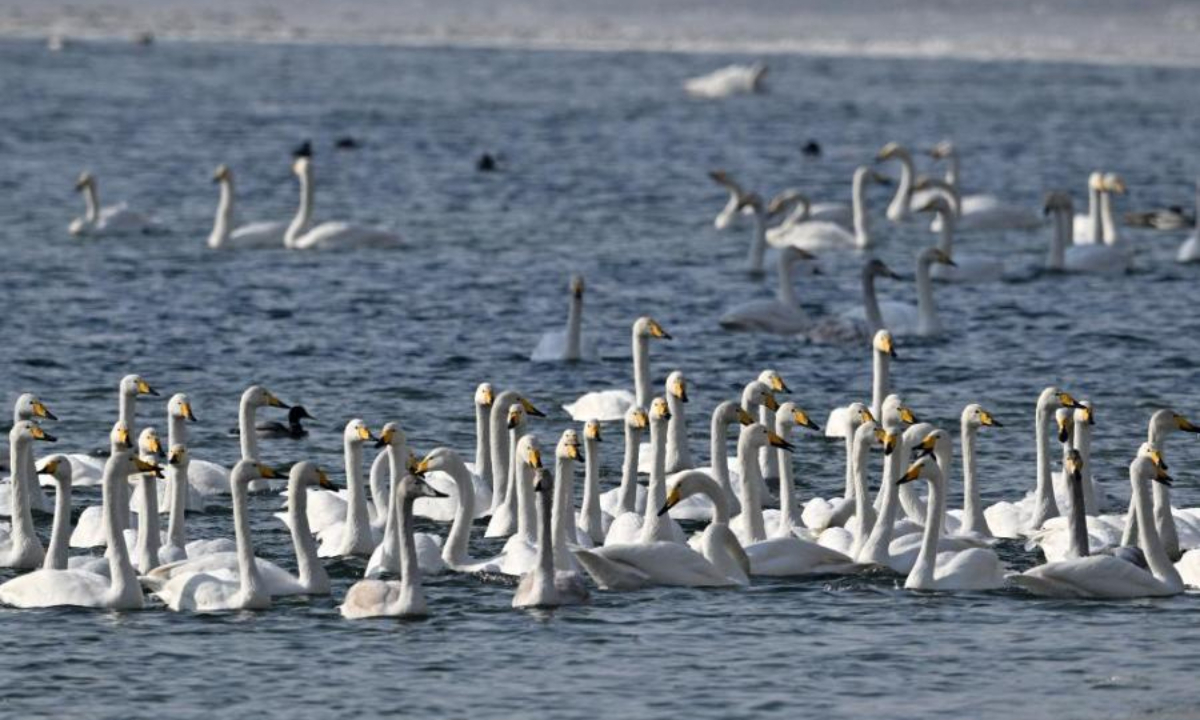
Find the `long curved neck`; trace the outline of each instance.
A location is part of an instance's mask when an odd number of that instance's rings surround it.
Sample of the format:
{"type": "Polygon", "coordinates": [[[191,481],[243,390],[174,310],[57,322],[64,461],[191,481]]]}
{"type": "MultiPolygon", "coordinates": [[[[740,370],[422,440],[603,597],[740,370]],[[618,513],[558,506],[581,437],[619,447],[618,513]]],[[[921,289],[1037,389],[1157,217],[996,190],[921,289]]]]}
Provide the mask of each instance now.
{"type": "Polygon", "coordinates": [[[1091,470],[1091,447],[1092,427],[1087,421],[1076,421],[1073,439],[1073,446],[1080,454],[1081,459],[1082,487],[1086,514],[1095,514],[1096,508],[1096,499],[1091,470]]]}
{"type": "Polygon", "coordinates": [[[1118,244],[1120,239],[1118,228],[1113,216],[1111,192],[1106,191],[1101,194],[1100,199],[1101,218],[1104,242],[1108,245],[1113,246],[1118,244]]]}
{"type": "Polygon", "coordinates": [[[855,435],[854,470],[855,498],[855,513],[859,525],[850,554],[852,558],[857,555],[875,523],[875,514],[868,485],[868,472],[870,444],[869,440],[873,433],[873,425],[868,424],[859,428],[855,435]]]}
{"type": "Polygon", "coordinates": [[[30,489],[36,480],[36,473],[30,439],[19,437],[10,440],[10,462],[16,472],[10,485],[12,521],[11,536],[12,546],[11,557],[15,559],[26,553],[35,556],[39,563],[43,558],[43,548],[34,528],[31,504],[30,489]]]}
{"type": "MultiPolygon", "coordinates": [[[[779,477],[778,461],[773,448],[765,445],[758,453],[760,469],[766,479],[774,479],[779,477]]],[[[768,429],[774,428],[776,423],[775,412],[765,405],[759,405],[759,423],[768,429]]]]}
{"type": "Polygon", "coordinates": [[[1138,531],[1139,545],[1154,576],[1161,581],[1175,588],[1182,587],[1182,581],[1177,571],[1171,562],[1163,545],[1153,519],[1152,502],[1146,487],[1147,480],[1132,476],[1134,505],[1138,523],[1138,531]]]}
{"type": "Polygon", "coordinates": [[[442,553],[444,561],[451,567],[468,564],[468,545],[474,512],[475,493],[472,479],[465,466],[460,461],[448,464],[447,471],[454,482],[457,504],[454,518],[442,553]]]}
{"type": "Polygon", "coordinates": [[[890,393],[890,357],[887,353],[874,348],[873,356],[872,417],[883,419],[882,403],[890,393]]]}
{"type": "Polygon", "coordinates": [[[857,172],[854,177],[852,187],[852,215],[856,246],[860,249],[866,249],[871,247],[869,220],[865,197],[866,182],[867,172],[857,172]]]}
{"type": "Polygon", "coordinates": [[[400,531],[400,561],[402,593],[400,597],[408,596],[410,603],[421,606],[425,604],[419,564],[416,551],[413,524],[413,510],[415,498],[405,496],[400,498],[397,502],[399,514],[398,523],[400,531]]]}
{"type": "Polygon", "coordinates": [[[935,582],[935,571],[937,551],[940,538],[945,493],[941,479],[929,481],[929,495],[923,539],[919,554],[906,582],[906,587],[914,589],[933,589],[935,582]]]}
{"type": "Polygon", "coordinates": [[[749,250],[747,268],[750,273],[760,276],[764,271],[764,260],[767,244],[767,219],[763,210],[755,208],[753,224],[753,238],[749,250]]]}
{"type": "MultiPolygon", "coordinates": [[[[557,497],[553,501],[549,498],[545,492],[537,492],[536,502],[538,514],[537,541],[537,567],[541,576],[539,580],[552,586],[560,541],[563,552],[567,552],[565,545],[565,539],[558,538],[557,528],[554,522],[554,507],[557,503],[557,497]]],[[[557,487],[554,492],[557,496],[557,487]]]]}
{"type": "Polygon", "coordinates": [[[1047,407],[1039,403],[1036,412],[1037,474],[1037,483],[1035,491],[1035,507],[1030,529],[1038,529],[1048,520],[1059,515],[1052,484],[1049,450],[1050,437],[1049,426],[1052,416],[1047,407]]]}
{"type": "Polygon", "coordinates": [[[94,183],[88,183],[84,189],[84,198],[86,206],[86,219],[90,224],[95,224],[99,218],[100,206],[98,198],[98,192],[94,183]]]}
{"type": "Polygon", "coordinates": [[[649,338],[646,334],[637,332],[635,328],[632,337],[633,361],[636,403],[639,407],[648,408],[650,404],[650,387],[651,383],[649,363],[649,338]]]}
{"type": "MultiPolygon", "coordinates": [[[[899,486],[897,482],[903,457],[901,450],[898,446],[885,458],[883,478],[880,491],[881,500],[876,521],[855,559],[865,563],[886,564],[890,556],[889,548],[900,506],[899,499],[899,486]]],[[[894,432],[897,427],[889,430],[894,432]]]]}
{"type": "Polygon", "coordinates": [[[1152,491],[1152,498],[1154,521],[1160,542],[1169,558],[1176,558],[1180,557],[1178,534],[1171,508],[1170,489],[1166,486],[1155,482],[1152,491]]]}
{"type": "Polygon", "coordinates": [[[110,594],[115,598],[122,598],[136,594],[140,597],[141,592],[136,573],[131,563],[125,543],[120,518],[123,513],[127,517],[128,511],[127,504],[123,504],[123,495],[119,492],[121,485],[127,485],[127,474],[119,469],[128,461],[128,452],[122,452],[110,457],[106,465],[103,478],[102,501],[104,516],[104,526],[111,581],[110,594]]]}
{"type": "Polygon", "coordinates": [[[944,176],[944,182],[948,185],[957,188],[961,187],[959,182],[960,166],[959,156],[956,149],[948,152],[944,158],[946,165],[944,176]]]}
{"type": "Polygon", "coordinates": [[[634,512],[636,508],[636,478],[639,461],[640,441],[640,432],[635,428],[626,423],[625,432],[625,444],[622,468],[622,476],[618,496],[618,505],[620,512],[634,512]]]}
{"type": "Polygon", "coordinates": [[[603,536],[600,497],[599,462],[599,443],[593,438],[585,438],[585,470],[583,495],[580,513],[582,527],[594,541],[603,536]]]}
{"type": "Polygon", "coordinates": [[[940,323],[933,294],[930,261],[924,259],[918,262],[916,278],[918,297],[919,331],[923,334],[933,334],[940,331],[940,323]]]}
{"type": "Polygon", "coordinates": [[[68,561],[71,514],[72,488],[70,477],[56,482],[56,490],[55,509],[50,541],[45,557],[43,568],[63,570],[67,568],[68,561]]]}
{"type": "Polygon", "coordinates": [[[224,245],[228,239],[233,221],[233,190],[232,181],[227,178],[220,181],[220,196],[213,227],[208,242],[209,248],[218,248],[224,245]]]}
{"type": "Polygon", "coordinates": [[[792,270],[797,261],[781,256],[778,267],[776,300],[783,306],[803,313],[797,298],[792,277],[792,270]]]}
{"type": "Polygon", "coordinates": [[[852,423],[848,428],[844,438],[845,460],[845,477],[844,498],[848,500],[852,499],[856,496],[856,491],[854,477],[854,450],[855,446],[854,439],[855,433],[857,429],[857,425],[852,423]]]}
{"type": "Polygon", "coordinates": [[[652,461],[644,515],[642,538],[643,542],[649,542],[655,540],[668,540],[669,516],[658,516],[659,509],[665,504],[667,495],[665,474],[666,452],[665,423],[661,420],[653,420],[650,427],[650,439],[652,455],[652,461]]]}
{"type": "Polygon", "coordinates": [[[124,423],[133,432],[136,413],[137,398],[136,393],[129,393],[123,391],[119,393],[119,420],[124,423]]]}
{"type": "Polygon", "coordinates": [[[492,499],[492,510],[495,511],[505,500],[509,478],[510,443],[506,429],[509,405],[516,400],[517,394],[511,391],[504,391],[495,398],[491,409],[489,438],[491,446],[491,463],[493,492],[492,499]]]}
{"type": "Polygon", "coordinates": [[[176,464],[168,464],[166,471],[167,486],[171,495],[168,522],[168,545],[177,548],[184,548],[186,544],[186,511],[188,483],[189,462],[186,458],[176,464]]]}
{"type": "Polygon", "coordinates": [[[390,516],[391,512],[391,487],[397,478],[396,472],[397,464],[393,457],[392,444],[384,452],[377,454],[371,465],[368,475],[368,482],[371,492],[371,504],[375,509],[377,516],[387,518],[386,522],[391,524],[393,520],[390,516]]]}
{"type": "MultiPolygon", "coordinates": [[[[564,457],[556,457],[551,520],[554,565],[561,570],[568,570],[573,566],[568,544],[575,541],[570,527],[575,523],[574,500],[574,461],[564,457]]],[[[539,527],[539,544],[541,541],[541,527],[539,527]]],[[[539,497],[545,493],[538,493],[539,497]]]]}
{"type": "Polygon", "coordinates": [[[260,458],[256,430],[256,406],[244,398],[239,405],[239,440],[242,460],[258,462],[260,458]]]}
{"type": "Polygon", "coordinates": [[[297,239],[310,222],[313,198],[313,181],[311,168],[306,164],[303,172],[299,174],[300,194],[300,203],[296,214],[286,230],[284,241],[285,247],[293,247],[297,239]]]}
{"type": "Polygon", "coordinates": [[[582,357],[581,348],[581,340],[582,312],[583,298],[578,294],[572,292],[570,301],[566,332],[566,354],[564,360],[578,360],[582,357]]]}
{"type": "MultiPolygon", "coordinates": [[[[782,448],[770,448],[770,451],[776,453],[778,464],[780,517],[775,536],[786,537],[792,534],[792,529],[798,525],[795,504],[793,459],[787,451],[782,448]]],[[[778,416],[775,426],[776,434],[785,440],[789,439],[791,432],[791,422],[783,416],[778,416]]]]}
{"type": "Polygon", "coordinates": [[[879,330],[885,327],[875,288],[875,275],[870,272],[864,272],[862,276],[862,283],[865,317],[868,328],[868,334],[873,335],[879,330]]]}
{"type": "Polygon", "coordinates": [[[1053,233],[1046,265],[1047,269],[1062,271],[1065,266],[1065,254],[1068,243],[1068,232],[1073,218],[1069,213],[1059,210],[1054,213],[1053,233]]]}
{"type": "Polygon", "coordinates": [[[712,476],[727,498],[733,498],[733,489],[730,481],[727,456],[728,438],[727,439],[729,423],[723,418],[723,408],[719,407],[713,414],[710,426],[710,467],[712,476]]]}
{"type": "Polygon", "coordinates": [[[296,558],[299,582],[307,589],[312,590],[328,588],[329,580],[325,568],[318,558],[318,549],[310,528],[307,513],[307,501],[308,491],[298,478],[288,485],[288,512],[292,543],[296,558]]]}
{"type": "Polygon", "coordinates": [[[519,463],[514,470],[514,478],[517,501],[518,519],[518,527],[517,534],[532,544],[536,539],[536,511],[533,484],[530,467],[525,463],[519,463]]]}
{"type": "Polygon", "coordinates": [[[152,472],[139,475],[142,491],[142,504],[138,511],[138,534],[136,552],[138,559],[138,569],[143,573],[148,572],[159,564],[158,557],[161,541],[158,505],[157,480],[152,472]]]}
{"type": "Polygon", "coordinates": [[[359,543],[363,535],[369,534],[369,516],[367,502],[363,486],[362,469],[363,453],[362,442],[347,437],[344,441],[345,468],[347,480],[347,501],[346,529],[355,544],[359,543]]]}
{"type": "Polygon", "coordinates": [[[173,447],[177,445],[187,445],[188,441],[188,431],[186,423],[186,418],[172,413],[168,413],[168,447],[173,447]]]}
{"type": "Polygon", "coordinates": [[[976,475],[977,467],[976,450],[977,428],[965,419],[961,425],[961,440],[963,463],[963,511],[961,533],[966,534],[974,534],[991,538],[991,532],[984,514],[976,475]]]}
{"type": "Polygon", "coordinates": [[[257,566],[251,536],[248,507],[249,483],[231,477],[231,488],[236,547],[241,593],[245,599],[258,598],[266,594],[263,582],[257,566]]]}
{"type": "Polygon", "coordinates": [[[954,234],[956,219],[953,212],[938,211],[938,215],[941,220],[941,225],[939,237],[938,248],[948,256],[952,256],[954,243],[954,234]]]}
{"type": "Polygon", "coordinates": [[[901,168],[897,190],[890,203],[886,213],[887,217],[893,221],[900,221],[906,219],[909,214],[912,196],[913,166],[911,157],[905,152],[898,152],[895,156],[900,164],[901,168]]]}
{"type": "Polygon", "coordinates": [[[746,539],[751,542],[758,542],[766,539],[765,529],[760,492],[762,477],[756,451],[748,441],[749,436],[744,432],[738,443],[737,459],[742,479],[740,501],[746,539]]]}
{"type": "Polygon", "coordinates": [[[475,473],[485,485],[492,484],[494,489],[491,446],[491,432],[489,410],[488,406],[476,404],[475,414],[476,418],[476,432],[475,473]]]}
{"type": "Polygon", "coordinates": [[[681,399],[668,392],[667,400],[671,416],[668,422],[666,446],[666,467],[672,472],[691,467],[692,463],[687,434],[686,405],[681,399]]]}

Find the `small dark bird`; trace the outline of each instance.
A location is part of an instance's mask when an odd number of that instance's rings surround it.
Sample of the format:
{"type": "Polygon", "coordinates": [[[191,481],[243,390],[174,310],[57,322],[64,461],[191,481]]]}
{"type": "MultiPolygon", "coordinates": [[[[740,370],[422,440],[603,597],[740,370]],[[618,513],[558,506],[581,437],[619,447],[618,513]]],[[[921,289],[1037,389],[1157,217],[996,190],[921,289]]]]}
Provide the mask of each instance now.
{"type": "Polygon", "coordinates": [[[335,147],[340,150],[354,150],[360,148],[361,146],[360,142],[351,136],[344,136],[336,140],[335,147]]]}
{"type": "Polygon", "coordinates": [[[814,140],[810,140],[802,146],[801,151],[804,156],[812,158],[820,157],[822,153],[822,149],[819,143],[814,140]]]}
{"type": "Polygon", "coordinates": [[[293,150],[293,156],[297,158],[302,157],[311,158],[313,154],[311,142],[312,141],[306,140],[304,142],[293,150]]]}
{"type": "MultiPolygon", "coordinates": [[[[261,437],[285,438],[298,439],[308,435],[308,431],[300,422],[304,419],[315,420],[303,406],[295,405],[289,409],[287,422],[283,423],[276,421],[266,421],[256,424],[256,434],[261,437]]],[[[229,432],[233,435],[239,435],[239,430],[235,428],[229,432]]]]}
{"type": "Polygon", "coordinates": [[[495,158],[489,153],[485,153],[480,156],[477,162],[477,169],[482,172],[489,172],[497,170],[497,163],[495,158]]]}

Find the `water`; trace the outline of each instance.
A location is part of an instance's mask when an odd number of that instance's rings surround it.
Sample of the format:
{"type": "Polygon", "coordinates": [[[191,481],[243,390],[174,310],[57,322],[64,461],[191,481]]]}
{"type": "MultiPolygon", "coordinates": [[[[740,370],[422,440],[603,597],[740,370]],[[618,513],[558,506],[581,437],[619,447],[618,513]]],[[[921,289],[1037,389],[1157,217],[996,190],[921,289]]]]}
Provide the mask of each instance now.
{"type": "MultiPolygon", "coordinates": [[[[707,458],[707,414],[765,367],[778,368],[814,416],[869,391],[869,358],[864,350],[719,331],[720,311],[772,288],[740,273],[748,232],[715,233],[710,220],[726,199],[704,174],[717,166],[767,193],[795,184],[819,199],[848,199],[849,174],[889,139],[918,145],[953,136],[963,150],[965,186],[1035,205],[1051,186],[1077,191],[1096,166],[1121,172],[1132,190],[1120,208],[1190,202],[1200,132],[1195,70],[1023,64],[776,57],[767,96],[721,103],[685,100],[681,80],[743,57],[301,46],[83,44],[49,55],[38,42],[1,42],[0,296],[4,310],[0,381],[6,399],[34,389],[63,419],[52,428],[67,451],[102,447],[113,419],[118,378],[136,370],[167,395],[186,390],[201,421],[193,429],[193,455],[230,464],[238,394],[255,381],[319,417],[305,441],[263,443],[267,461],[314,459],[340,470],[340,428],[350,417],[401,422],[419,452],[446,443],[468,454],[473,446],[472,395],[478,381],[522,389],[552,417],[533,426],[547,446],[569,423],[558,407],[587,389],[628,384],[628,323],[651,313],[677,338],[652,348],[656,383],[675,367],[689,375],[694,450],[707,458]],[[204,246],[217,196],[208,176],[219,161],[234,167],[243,219],[288,219],[297,197],[287,158],[290,147],[311,136],[317,147],[318,217],[382,224],[403,232],[410,245],[398,253],[211,253],[204,246]],[[164,235],[121,241],[77,241],[65,232],[82,207],[70,185],[84,166],[97,173],[103,202],[129,201],[169,226],[164,235]],[[586,330],[601,337],[606,360],[576,367],[534,366],[526,359],[540,332],[563,322],[568,273],[587,274],[586,330]],[[473,160],[484,150],[500,154],[502,173],[476,173],[473,160]],[[827,149],[822,160],[802,160],[797,148],[812,137],[827,149]],[[331,149],[342,134],[364,141],[357,153],[331,149]]],[[[183,718],[223,714],[301,717],[337,715],[745,717],[1011,717],[1019,693],[1021,715],[1070,717],[1193,716],[1200,711],[1192,670],[1198,611],[1195,596],[1140,602],[1048,602],[1008,591],[954,596],[908,594],[888,575],[833,581],[757,581],[746,591],[659,589],[627,594],[595,593],[592,605],[545,614],[511,611],[512,588],[454,576],[426,579],[432,617],[425,622],[342,622],[335,605],[362,565],[333,563],[334,598],[279,603],[268,612],[202,618],[165,612],[0,611],[6,712],[18,717],[127,716],[130,704],[183,718]]],[[[1033,400],[1051,382],[1096,401],[1095,473],[1124,498],[1127,463],[1158,406],[1200,415],[1194,300],[1197,269],[1172,263],[1179,237],[1128,233],[1138,270],[1121,279],[1035,276],[1020,282],[936,288],[949,335],[938,342],[900,341],[894,379],[917,412],[951,427],[965,402],[983,402],[1007,427],[984,434],[980,447],[984,500],[1015,499],[1033,485],[1033,400]]],[[[800,280],[803,301],[817,314],[857,302],[857,258],[826,256],[823,276],[800,280]]],[[[801,499],[840,492],[842,445],[802,436],[797,461],[801,499]]],[[[1018,275],[1042,260],[1048,233],[964,237],[960,250],[1003,257],[1018,275]]],[[[252,506],[259,555],[292,566],[286,531],[271,515],[280,499],[258,496],[252,506]]],[[[917,226],[894,228],[876,219],[882,256],[903,271],[928,238],[917,226]]],[[[1200,454],[1189,436],[1169,446],[1178,506],[1200,503],[1192,471],[1200,454]]],[[[229,535],[229,509],[188,519],[192,536],[229,535]]],[[[164,430],[162,402],[142,403],[138,419],[164,430]]],[[[1015,569],[1038,561],[1014,543],[1000,549],[1015,569]]],[[[619,441],[604,447],[605,478],[618,472],[619,441]]],[[[888,283],[888,296],[912,298],[911,284],[888,283]]],[[[498,551],[498,543],[475,538],[473,555],[498,551]]],[[[79,504],[98,503],[98,493],[82,490],[79,504]]],[[[887,197],[870,195],[877,216],[887,197]]]]}

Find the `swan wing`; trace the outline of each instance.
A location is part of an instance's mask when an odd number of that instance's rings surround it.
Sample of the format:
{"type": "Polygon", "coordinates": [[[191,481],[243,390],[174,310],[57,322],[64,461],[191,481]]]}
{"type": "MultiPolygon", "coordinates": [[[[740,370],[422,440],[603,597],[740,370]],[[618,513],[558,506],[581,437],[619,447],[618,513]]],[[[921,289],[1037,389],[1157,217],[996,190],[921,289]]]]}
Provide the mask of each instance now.
{"type": "Polygon", "coordinates": [[[563,406],[574,421],[585,422],[589,420],[596,420],[600,422],[614,422],[623,420],[625,413],[635,404],[636,399],[633,393],[627,390],[603,390],[586,393],[574,402],[563,406]]]}
{"type": "Polygon", "coordinates": [[[1016,585],[1034,594],[1051,597],[1078,598],[1132,598],[1175,594],[1150,573],[1131,563],[1108,555],[1099,555],[1044,564],[1020,574],[1010,575],[1009,579],[1016,585]]]}
{"type": "Polygon", "coordinates": [[[69,569],[65,570],[48,570],[42,569],[19,576],[0,585],[0,603],[20,608],[40,608],[62,606],[73,606],[95,608],[106,607],[111,583],[106,577],[84,570],[69,569]]]}
{"type": "Polygon", "coordinates": [[[1005,568],[996,553],[990,549],[970,548],[965,550],[957,551],[939,552],[936,559],[935,572],[935,587],[940,590],[950,590],[963,591],[996,589],[1004,586],[1005,568]]]}
{"type": "Polygon", "coordinates": [[[362,248],[394,248],[401,244],[400,236],[382,229],[359,226],[343,222],[326,222],[313,228],[294,240],[295,249],[339,249],[362,248]]]}
{"type": "Polygon", "coordinates": [[[231,232],[225,244],[232,247],[246,249],[284,248],[284,237],[289,224],[281,222],[261,221],[242,225],[231,232]]]}
{"type": "Polygon", "coordinates": [[[846,574],[855,572],[862,567],[842,552],[792,536],[775,538],[750,545],[744,549],[750,563],[751,574],[769,576],[798,576],[816,574],[846,574]]]}

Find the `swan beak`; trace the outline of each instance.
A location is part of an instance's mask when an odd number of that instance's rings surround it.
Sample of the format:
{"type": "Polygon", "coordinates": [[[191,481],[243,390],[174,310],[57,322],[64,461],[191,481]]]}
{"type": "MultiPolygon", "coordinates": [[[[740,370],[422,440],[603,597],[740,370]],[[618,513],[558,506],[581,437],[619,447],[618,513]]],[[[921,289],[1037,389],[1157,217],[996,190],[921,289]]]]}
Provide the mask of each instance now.
{"type": "Polygon", "coordinates": [[[431,457],[428,456],[424,458],[412,468],[412,472],[417,475],[421,476],[429,472],[431,461],[431,457]]]}
{"type": "Polygon", "coordinates": [[[493,390],[489,387],[485,387],[480,394],[480,402],[483,407],[491,407],[494,401],[493,390]]]}
{"type": "Polygon", "coordinates": [[[1192,423],[1183,416],[1177,414],[1175,417],[1178,429],[1185,432],[1196,433],[1200,433],[1200,427],[1192,423]]]}
{"type": "Polygon", "coordinates": [[[363,441],[374,440],[376,439],[367,426],[363,425],[360,425],[357,430],[357,435],[359,439],[363,441]]]}
{"type": "Polygon", "coordinates": [[[909,425],[913,425],[919,422],[917,417],[910,408],[902,406],[899,410],[900,419],[905,423],[909,425]]]}
{"type": "Polygon", "coordinates": [[[395,431],[393,428],[389,428],[380,434],[376,440],[375,445],[376,448],[384,447],[391,444],[395,435],[395,431]]]}
{"type": "Polygon", "coordinates": [[[1094,412],[1091,406],[1087,406],[1083,411],[1083,415],[1085,420],[1089,426],[1095,425],[1094,412]]]}
{"type": "Polygon", "coordinates": [[[317,472],[317,482],[319,487],[328,490],[336,490],[336,487],[325,472],[324,470],[318,469],[317,472]]]}
{"type": "Polygon", "coordinates": [[[522,398],[520,404],[528,415],[536,417],[546,417],[545,413],[533,406],[531,402],[526,399],[522,398]]]}
{"type": "Polygon", "coordinates": [[[197,420],[189,402],[180,403],[180,414],[186,419],[192,422],[196,422],[197,420]]]}
{"type": "Polygon", "coordinates": [[[526,459],[527,464],[535,468],[539,469],[543,467],[540,451],[535,448],[529,448],[526,459]]]}
{"type": "Polygon", "coordinates": [[[181,464],[184,456],[184,450],[181,448],[176,448],[171,451],[168,458],[168,464],[177,466],[181,464]]]}
{"type": "Polygon", "coordinates": [[[1160,451],[1151,449],[1147,451],[1147,456],[1151,458],[1155,464],[1165,470],[1169,469],[1167,464],[1160,451]]]}
{"type": "Polygon", "coordinates": [[[793,411],[793,418],[797,425],[819,432],[821,429],[818,424],[817,424],[811,420],[806,412],[796,407],[793,411]]]}
{"type": "Polygon", "coordinates": [[[915,456],[914,460],[918,460],[922,458],[934,455],[937,437],[932,433],[924,438],[918,445],[914,447],[915,456]]]}
{"type": "Polygon", "coordinates": [[[737,419],[740,424],[744,426],[755,424],[755,418],[742,407],[738,407],[737,412],[737,419]]]}
{"type": "Polygon", "coordinates": [[[284,409],[290,409],[290,406],[280,400],[270,392],[265,392],[265,399],[268,406],[284,409]]]}
{"type": "Polygon", "coordinates": [[[887,432],[881,428],[876,428],[874,432],[875,438],[883,447],[885,455],[890,455],[894,450],[896,446],[896,435],[887,432]]]}
{"type": "Polygon", "coordinates": [[[58,418],[40,401],[35,401],[32,406],[33,413],[37,417],[56,421],[58,418]]]}
{"type": "Polygon", "coordinates": [[[566,456],[570,459],[578,461],[583,460],[583,455],[578,445],[570,443],[566,445],[566,456]]]}
{"type": "Polygon", "coordinates": [[[795,449],[792,444],[774,432],[768,432],[768,442],[770,445],[784,450],[790,452],[795,449]]]}
{"type": "Polygon", "coordinates": [[[1085,407],[1068,392],[1059,392],[1057,398],[1059,402],[1063,407],[1075,409],[1084,409],[1085,407]]]}
{"type": "Polygon", "coordinates": [[[48,433],[38,425],[31,425],[31,434],[34,440],[37,440],[47,442],[56,442],[58,438],[48,433]]]}
{"type": "MultiPolygon", "coordinates": [[[[648,417],[644,410],[639,409],[635,411],[630,419],[630,426],[636,429],[645,429],[648,425],[648,417]]],[[[753,422],[752,418],[750,422],[753,422]]]]}
{"type": "Polygon", "coordinates": [[[873,415],[869,410],[864,408],[860,414],[860,422],[864,423],[871,422],[875,422],[875,419],[873,415]]]}
{"type": "Polygon", "coordinates": [[[129,433],[128,428],[123,427],[116,431],[116,438],[117,444],[125,447],[129,447],[129,433]]]}
{"type": "Polygon", "coordinates": [[[144,461],[139,458],[131,458],[136,469],[142,473],[151,473],[157,478],[163,478],[162,468],[156,463],[144,461]]]}
{"type": "Polygon", "coordinates": [[[1064,443],[1068,442],[1070,438],[1070,430],[1067,418],[1060,418],[1057,420],[1058,424],[1058,431],[1057,435],[1059,442],[1064,443]]]}
{"type": "Polygon", "coordinates": [[[776,411],[780,408],[778,402],[773,394],[766,393],[761,404],[771,411],[776,411]]]}
{"type": "Polygon", "coordinates": [[[658,516],[662,516],[669,512],[669,510],[679,503],[682,499],[682,496],[678,486],[674,486],[669,492],[665,502],[658,512],[658,516]]]}
{"type": "Polygon", "coordinates": [[[791,393],[790,389],[782,378],[782,377],[776,374],[771,377],[770,381],[770,385],[773,391],[780,392],[787,394],[791,393]]]}
{"type": "Polygon", "coordinates": [[[585,426],[584,434],[586,438],[598,442],[603,442],[601,431],[600,423],[595,421],[590,421],[585,426]]]}
{"type": "Polygon", "coordinates": [[[268,465],[262,463],[258,463],[258,469],[261,478],[268,479],[278,479],[282,477],[279,471],[268,465]]]}
{"type": "Polygon", "coordinates": [[[1155,465],[1156,471],[1153,480],[1167,487],[1171,487],[1175,480],[1168,474],[1164,465],[1157,464],[1155,465]]]}
{"type": "Polygon", "coordinates": [[[897,356],[895,349],[895,343],[891,334],[881,331],[876,338],[875,346],[878,351],[888,354],[894,360],[897,356]]]}
{"type": "Polygon", "coordinates": [[[151,438],[147,444],[148,449],[156,456],[162,458],[165,454],[160,439],[156,436],[151,438]]]}
{"type": "Polygon", "coordinates": [[[988,411],[980,411],[980,423],[985,426],[1002,427],[1004,426],[997,420],[988,411]]]}
{"type": "Polygon", "coordinates": [[[685,380],[680,379],[675,383],[671,389],[672,394],[682,402],[687,403],[688,398],[685,380]]]}
{"type": "Polygon", "coordinates": [[[518,411],[510,411],[507,420],[507,428],[511,430],[519,426],[521,419],[521,413],[518,411]]]}
{"type": "Polygon", "coordinates": [[[674,338],[657,322],[651,319],[648,325],[648,329],[651,336],[655,338],[670,340],[674,338]]]}
{"type": "Polygon", "coordinates": [[[55,474],[58,468],[59,462],[57,459],[52,459],[44,462],[41,466],[37,468],[37,473],[41,475],[51,475],[55,474]]]}
{"type": "Polygon", "coordinates": [[[153,389],[146,381],[139,379],[137,382],[137,390],[138,394],[155,396],[159,396],[159,392],[153,389]]]}
{"type": "Polygon", "coordinates": [[[897,482],[898,485],[905,484],[916,480],[920,477],[922,468],[922,463],[918,461],[910,465],[910,466],[897,482]]]}

